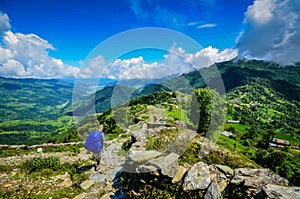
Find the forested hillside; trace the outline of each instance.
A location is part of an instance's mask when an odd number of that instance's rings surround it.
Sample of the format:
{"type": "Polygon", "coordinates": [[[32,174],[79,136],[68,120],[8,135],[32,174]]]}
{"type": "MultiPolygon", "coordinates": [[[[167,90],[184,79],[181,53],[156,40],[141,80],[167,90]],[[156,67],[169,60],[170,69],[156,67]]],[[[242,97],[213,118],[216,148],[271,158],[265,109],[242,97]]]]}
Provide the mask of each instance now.
{"type": "Polygon", "coordinates": [[[46,142],[53,136],[53,134],[57,129],[69,124],[72,118],[65,114],[70,111],[72,94],[73,84],[59,80],[26,79],[20,79],[0,78],[0,96],[1,94],[0,103],[0,143],[3,144],[21,143],[32,144],[46,142]]]}
{"type": "MultiPolygon", "coordinates": [[[[71,110],[71,103],[73,84],[67,81],[55,80],[19,79],[13,79],[1,78],[0,84],[1,98],[1,102],[0,135],[2,144],[19,143],[26,143],[31,144],[51,141],[56,136],[63,137],[62,134],[66,134],[72,126],[72,117],[73,111],[76,113],[85,113],[94,108],[98,114],[109,110],[111,106],[112,95],[117,91],[119,96],[114,99],[114,105],[121,104],[136,97],[150,95],[155,92],[162,91],[179,91],[187,95],[191,95],[193,88],[202,88],[206,86],[200,74],[209,74],[207,79],[213,87],[216,76],[211,67],[186,74],[179,77],[170,79],[159,84],[157,83],[148,84],[138,90],[130,87],[117,84],[106,87],[87,98],[77,109],[71,110]],[[181,83],[183,79],[186,83],[181,83]]],[[[239,120],[248,126],[260,122],[260,125],[269,125],[279,135],[283,138],[287,135],[296,135],[299,130],[299,112],[300,70],[298,66],[291,66],[281,67],[275,64],[256,60],[246,61],[237,60],[215,64],[220,72],[224,83],[229,106],[228,107],[228,118],[239,120]]]]}

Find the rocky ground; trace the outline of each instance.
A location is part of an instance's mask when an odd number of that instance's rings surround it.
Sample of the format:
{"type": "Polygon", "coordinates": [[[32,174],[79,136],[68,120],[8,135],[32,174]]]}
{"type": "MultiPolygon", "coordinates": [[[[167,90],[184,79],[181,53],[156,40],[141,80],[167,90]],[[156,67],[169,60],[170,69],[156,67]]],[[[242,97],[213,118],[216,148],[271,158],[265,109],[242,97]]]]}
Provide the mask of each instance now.
{"type": "Polygon", "coordinates": [[[82,165],[79,169],[89,177],[79,185],[84,191],[84,193],[77,196],[75,194],[73,198],[98,198],[105,193],[115,198],[122,198],[122,191],[112,187],[118,182],[114,179],[117,176],[118,172],[122,170],[122,165],[125,160],[125,154],[121,152],[121,147],[124,140],[117,138],[117,139],[109,141],[105,144],[101,166],[101,170],[96,172],[93,166],[96,162],[92,157],[92,154],[85,150],[84,148],[80,148],[80,153],[76,155],[69,152],[50,152],[52,153],[34,152],[25,155],[5,157],[0,158],[0,165],[9,165],[14,169],[9,172],[0,172],[0,187],[3,192],[25,190],[28,192],[34,191],[34,195],[37,196],[42,193],[48,193],[50,194],[56,190],[71,187],[73,183],[68,173],[63,174],[50,177],[50,178],[37,177],[36,179],[30,179],[24,174],[20,172],[19,164],[27,160],[34,158],[38,158],[57,157],[61,163],[69,162],[70,164],[78,162],[82,163],[82,165]]]}
{"type": "Polygon", "coordinates": [[[246,168],[231,168],[225,165],[215,164],[208,164],[200,161],[194,164],[179,164],[178,159],[184,152],[191,142],[195,142],[201,146],[201,154],[206,155],[213,150],[220,150],[219,147],[205,138],[199,138],[195,132],[186,129],[184,124],[178,122],[177,127],[165,127],[164,123],[156,124],[150,123],[147,128],[145,124],[141,129],[137,126],[136,130],[127,130],[127,136],[119,137],[113,140],[107,141],[104,148],[100,171],[95,171],[93,165],[95,161],[90,153],[83,148],[80,148],[80,153],[76,155],[69,152],[59,152],[43,153],[40,149],[27,155],[4,157],[0,158],[0,165],[8,165],[13,168],[10,172],[0,172],[0,188],[3,193],[9,191],[16,192],[23,190],[33,194],[37,199],[40,194],[48,193],[51,199],[56,197],[51,195],[54,191],[72,187],[73,182],[68,172],[47,178],[42,176],[31,179],[21,173],[18,165],[26,160],[38,157],[44,158],[54,156],[58,158],[62,163],[79,163],[81,166],[78,171],[84,173],[86,177],[80,183],[81,190],[79,194],[75,193],[69,198],[82,199],[93,199],[124,198],[132,194],[136,199],[142,197],[141,193],[137,193],[138,190],[125,188],[121,182],[120,177],[125,173],[134,174],[134,178],[138,177],[138,183],[145,183],[148,179],[143,179],[144,174],[147,173],[147,178],[160,179],[164,182],[179,187],[180,191],[188,193],[197,191],[203,193],[203,198],[208,199],[220,199],[227,191],[238,190],[243,192],[243,197],[250,198],[280,198],[285,199],[296,198],[300,198],[300,187],[288,187],[288,181],[273,173],[267,169],[258,168],[254,169],[246,168]],[[175,139],[162,150],[145,150],[150,137],[159,136],[162,131],[177,129],[181,129],[175,139]],[[128,152],[121,149],[123,144],[129,140],[132,141],[128,152]]]}

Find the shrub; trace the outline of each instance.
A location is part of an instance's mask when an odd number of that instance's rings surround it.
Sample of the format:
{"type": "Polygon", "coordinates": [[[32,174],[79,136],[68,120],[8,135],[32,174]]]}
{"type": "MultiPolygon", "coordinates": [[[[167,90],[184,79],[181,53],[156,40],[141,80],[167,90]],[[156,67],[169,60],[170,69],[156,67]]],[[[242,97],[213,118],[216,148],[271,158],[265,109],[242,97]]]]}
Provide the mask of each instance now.
{"type": "Polygon", "coordinates": [[[173,141],[175,137],[178,133],[178,129],[163,129],[159,132],[159,136],[153,137],[149,137],[148,142],[146,146],[146,150],[154,150],[163,151],[166,147],[167,145],[173,141]]]}
{"type": "Polygon", "coordinates": [[[21,163],[20,167],[23,172],[28,173],[36,172],[41,171],[44,169],[50,169],[54,171],[56,171],[60,169],[61,165],[60,160],[56,157],[50,157],[46,158],[35,158],[24,161],[26,162],[21,163]]]}
{"type": "Polygon", "coordinates": [[[11,172],[13,168],[11,166],[7,165],[0,165],[0,172],[7,172],[5,173],[11,172]]]}
{"type": "Polygon", "coordinates": [[[179,159],[178,161],[180,165],[181,164],[187,163],[191,165],[192,165],[202,160],[201,154],[200,153],[201,149],[201,145],[199,143],[195,142],[194,142],[190,144],[188,148],[184,153],[179,159]]]}

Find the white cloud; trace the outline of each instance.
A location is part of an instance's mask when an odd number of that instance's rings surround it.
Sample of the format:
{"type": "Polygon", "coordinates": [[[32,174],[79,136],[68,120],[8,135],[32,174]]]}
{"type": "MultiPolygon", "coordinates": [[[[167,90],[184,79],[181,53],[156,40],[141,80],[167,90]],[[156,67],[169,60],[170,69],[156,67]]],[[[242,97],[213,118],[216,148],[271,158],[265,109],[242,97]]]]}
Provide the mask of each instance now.
{"type": "Polygon", "coordinates": [[[227,61],[232,59],[237,56],[237,51],[232,49],[226,49],[220,52],[219,50],[210,46],[197,52],[194,54],[190,54],[186,53],[184,49],[173,46],[169,49],[169,52],[160,63],[156,62],[150,63],[146,63],[142,56],[136,58],[126,59],[118,59],[111,63],[105,64],[104,58],[102,56],[98,56],[89,60],[84,63],[80,73],[78,77],[104,77],[114,79],[122,79],[145,78],[164,78],[162,77],[178,74],[187,73],[194,70],[209,66],[215,63],[227,61]]]}
{"type": "Polygon", "coordinates": [[[204,24],[196,27],[199,29],[208,28],[212,28],[217,26],[217,24],[214,24],[210,23],[208,24],[204,24]]]}
{"type": "Polygon", "coordinates": [[[4,32],[8,31],[10,28],[9,18],[7,14],[3,13],[0,11],[0,34],[2,34],[4,32]]]}
{"type": "Polygon", "coordinates": [[[26,76],[26,73],[23,64],[13,59],[9,59],[9,60],[2,64],[2,67],[0,67],[0,74],[5,75],[3,76],[16,77],[21,77],[26,76]]]}
{"type": "Polygon", "coordinates": [[[33,78],[54,78],[71,77],[75,77],[79,71],[79,69],[65,64],[59,59],[57,59],[48,55],[49,50],[54,50],[54,47],[47,41],[34,34],[30,34],[14,33],[10,31],[9,19],[7,15],[0,13],[0,31],[3,30],[2,35],[2,46],[0,46],[0,76],[10,77],[33,78]],[[4,23],[1,19],[5,19],[4,23]]]}
{"type": "Polygon", "coordinates": [[[249,6],[245,16],[244,23],[246,27],[244,31],[242,31],[237,39],[237,43],[236,45],[239,50],[240,57],[254,58],[277,62],[281,64],[291,64],[300,61],[300,28],[299,30],[300,22],[300,1],[296,0],[256,0],[253,5],[249,6]]]}
{"type": "Polygon", "coordinates": [[[81,65],[82,63],[80,70],[78,74],[78,77],[83,78],[95,77],[95,78],[99,77],[104,70],[105,68],[105,60],[103,56],[101,55],[98,56],[88,60],[85,62],[81,61],[81,65]]]}

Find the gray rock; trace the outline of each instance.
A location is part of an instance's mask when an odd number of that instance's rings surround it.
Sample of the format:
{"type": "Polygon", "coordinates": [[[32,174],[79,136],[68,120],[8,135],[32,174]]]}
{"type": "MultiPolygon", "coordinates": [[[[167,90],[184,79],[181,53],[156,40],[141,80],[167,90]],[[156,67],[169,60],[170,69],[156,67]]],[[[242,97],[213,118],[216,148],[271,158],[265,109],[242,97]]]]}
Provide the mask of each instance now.
{"type": "Polygon", "coordinates": [[[98,173],[95,173],[89,176],[89,180],[96,181],[94,182],[102,183],[106,181],[104,180],[108,177],[106,175],[98,173]]]}
{"type": "Polygon", "coordinates": [[[147,162],[149,164],[154,166],[159,169],[160,169],[162,174],[171,178],[172,178],[175,176],[178,166],[178,161],[179,155],[174,153],[170,153],[169,155],[165,156],[161,156],[155,159],[153,159],[147,162]]]}
{"type": "Polygon", "coordinates": [[[79,195],[78,195],[72,199],[99,199],[100,195],[98,192],[90,192],[88,193],[83,193],[79,195]]]}
{"type": "Polygon", "coordinates": [[[137,142],[142,142],[143,139],[145,139],[145,130],[140,130],[136,131],[131,131],[130,134],[137,142]]]}
{"type": "Polygon", "coordinates": [[[281,186],[270,184],[269,184],[265,186],[264,185],[263,190],[266,199],[300,199],[300,187],[289,187],[281,186]]]}
{"type": "Polygon", "coordinates": [[[248,197],[260,197],[262,191],[261,191],[263,186],[265,186],[269,184],[280,185],[288,185],[288,181],[278,175],[271,173],[269,169],[256,169],[240,168],[234,170],[234,175],[230,182],[231,184],[236,185],[242,188],[248,195],[248,197]]]}
{"type": "Polygon", "coordinates": [[[147,151],[131,151],[131,154],[130,152],[128,158],[134,162],[139,163],[141,163],[157,157],[161,155],[161,153],[157,151],[151,150],[147,151]]]}
{"type": "Polygon", "coordinates": [[[87,190],[88,189],[93,185],[94,185],[95,181],[93,180],[87,180],[83,181],[80,185],[80,186],[83,190],[87,190]]]}
{"type": "Polygon", "coordinates": [[[231,183],[237,185],[241,185],[252,188],[256,188],[259,189],[268,184],[283,185],[288,185],[288,181],[285,179],[276,174],[272,174],[269,169],[256,169],[240,168],[234,170],[234,176],[230,182],[231,183]]]}
{"type": "Polygon", "coordinates": [[[184,177],[183,190],[185,191],[201,189],[206,189],[209,185],[211,182],[209,169],[208,165],[202,162],[197,162],[199,163],[194,164],[189,170],[185,178],[184,177]]]}
{"type": "Polygon", "coordinates": [[[208,188],[205,194],[204,199],[219,199],[221,198],[221,194],[219,190],[218,184],[216,178],[214,178],[208,188]]]}
{"type": "Polygon", "coordinates": [[[127,172],[131,173],[135,173],[140,172],[136,169],[141,165],[145,165],[145,162],[149,160],[153,159],[161,155],[161,153],[157,151],[152,150],[148,151],[138,150],[134,150],[130,149],[127,155],[125,163],[123,166],[124,170],[127,172]]]}
{"type": "Polygon", "coordinates": [[[136,150],[145,150],[145,147],[147,143],[145,142],[136,142],[132,144],[131,149],[136,150]]]}
{"type": "Polygon", "coordinates": [[[152,175],[159,176],[159,174],[156,167],[155,167],[151,165],[147,166],[145,165],[142,165],[138,166],[137,170],[136,168],[137,173],[151,173],[152,175]]]}
{"type": "Polygon", "coordinates": [[[231,178],[231,177],[234,173],[234,171],[229,167],[225,165],[214,165],[218,170],[226,175],[226,177],[231,178]]]}

